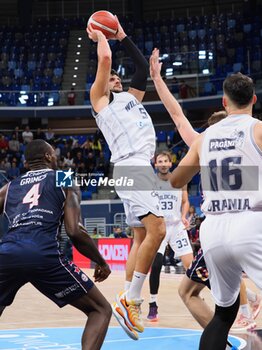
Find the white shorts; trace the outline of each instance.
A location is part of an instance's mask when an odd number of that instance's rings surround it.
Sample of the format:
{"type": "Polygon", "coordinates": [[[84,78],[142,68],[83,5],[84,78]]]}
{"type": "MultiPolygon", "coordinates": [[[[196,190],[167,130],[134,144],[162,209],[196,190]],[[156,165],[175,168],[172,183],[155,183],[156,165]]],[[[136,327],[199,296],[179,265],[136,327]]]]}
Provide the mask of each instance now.
{"type": "Polygon", "coordinates": [[[239,213],[228,213],[217,215],[208,215],[200,227],[200,239],[209,275],[211,287],[211,291],[217,305],[224,307],[228,307],[234,304],[238,296],[240,289],[240,283],[243,271],[247,274],[250,279],[262,290],[262,212],[247,211],[239,213]]]}
{"type": "Polygon", "coordinates": [[[180,223],[174,224],[166,223],[166,235],[160,246],[159,250],[158,248],[158,253],[164,254],[167,244],[169,244],[174,252],[175,253],[175,257],[179,257],[192,253],[192,249],[188,235],[187,231],[184,228],[184,226],[182,222],[178,222],[180,223]]]}
{"type": "Polygon", "coordinates": [[[125,212],[127,225],[134,227],[143,227],[143,225],[139,218],[148,214],[151,213],[159,217],[163,217],[159,200],[157,193],[157,179],[153,169],[149,162],[139,158],[131,157],[115,164],[114,171],[114,177],[115,179],[122,176],[126,176],[130,178],[135,178],[136,185],[128,191],[128,187],[124,188],[115,188],[116,191],[123,203],[125,212]]]}

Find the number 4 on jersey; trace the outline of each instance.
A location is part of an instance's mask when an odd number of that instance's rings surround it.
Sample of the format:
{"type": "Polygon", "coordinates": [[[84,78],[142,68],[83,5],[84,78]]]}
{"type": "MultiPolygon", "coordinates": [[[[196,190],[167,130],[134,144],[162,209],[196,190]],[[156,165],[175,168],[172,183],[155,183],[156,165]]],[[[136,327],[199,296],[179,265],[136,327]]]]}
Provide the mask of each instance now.
{"type": "Polygon", "coordinates": [[[39,189],[40,184],[35,184],[27,193],[23,199],[23,204],[30,204],[29,208],[31,209],[33,206],[37,206],[38,204],[38,200],[40,196],[39,189]]]}

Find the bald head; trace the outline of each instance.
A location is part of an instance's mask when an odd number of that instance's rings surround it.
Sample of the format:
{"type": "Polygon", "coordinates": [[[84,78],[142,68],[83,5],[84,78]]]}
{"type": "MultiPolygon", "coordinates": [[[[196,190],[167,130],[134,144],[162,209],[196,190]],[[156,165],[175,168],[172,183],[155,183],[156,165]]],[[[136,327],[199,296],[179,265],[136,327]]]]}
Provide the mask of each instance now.
{"type": "Polygon", "coordinates": [[[37,139],[32,141],[27,145],[25,152],[25,159],[26,161],[29,165],[30,169],[33,169],[36,165],[38,166],[45,165],[53,169],[56,165],[56,158],[55,153],[51,145],[48,143],[41,139],[37,139]]]}

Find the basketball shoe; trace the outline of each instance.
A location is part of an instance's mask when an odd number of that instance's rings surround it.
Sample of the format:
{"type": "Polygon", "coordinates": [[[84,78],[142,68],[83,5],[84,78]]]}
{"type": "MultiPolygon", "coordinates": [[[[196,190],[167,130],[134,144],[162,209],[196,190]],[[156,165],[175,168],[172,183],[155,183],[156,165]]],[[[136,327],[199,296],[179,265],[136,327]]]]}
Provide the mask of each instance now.
{"type": "Polygon", "coordinates": [[[123,292],[121,292],[116,295],[116,300],[117,304],[121,311],[125,320],[131,328],[138,332],[142,332],[144,331],[144,327],[143,322],[141,316],[141,305],[144,299],[140,299],[130,300],[127,303],[126,297],[127,291],[123,292]]]}
{"type": "Polygon", "coordinates": [[[250,305],[252,311],[252,315],[253,319],[257,319],[256,318],[258,315],[261,309],[261,307],[262,299],[260,295],[257,295],[256,297],[256,301],[252,302],[253,301],[249,301],[249,305],[250,305]]]}
{"type": "Polygon", "coordinates": [[[112,311],[116,319],[127,334],[128,336],[134,340],[138,340],[139,338],[139,337],[136,331],[131,327],[130,327],[125,318],[121,310],[116,302],[115,302],[111,304],[112,310],[112,311]]]}
{"type": "Polygon", "coordinates": [[[252,317],[250,318],[248,318],[242,314],[240,314],[233,325],[230,331],[233,333],[239,333],[252,330],[256,327],[256,323],[252,317]]]}
{"type": "Polygon", "coordinates": [[[153,322],[157,322],[158,320],[158,307],[156,303],[154,301],[153,303],[149,303],[149,312],[147,318],[148,321],[153,322]]]}

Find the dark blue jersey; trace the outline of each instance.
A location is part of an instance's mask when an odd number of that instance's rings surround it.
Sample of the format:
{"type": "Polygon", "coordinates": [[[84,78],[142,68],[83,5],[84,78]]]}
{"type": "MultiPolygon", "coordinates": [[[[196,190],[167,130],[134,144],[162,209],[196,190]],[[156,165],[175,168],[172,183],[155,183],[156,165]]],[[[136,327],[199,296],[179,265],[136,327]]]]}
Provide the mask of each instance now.
{"type": "Polygon", "coordinates": [[[22,176],[10,182],[6,195],[4,211],[9,221],[9,227],[0,243],[0,306],[8,306],[12,303],[17,292],[23,285],[29,282],[42,293],[61,307],[83,297],[93,286],[93,282],[71,261],[61,255],[59,250],[57,237],[62,219],[65,200],[65,195],[62,187],[56,187],[55,178],[55,171],[47,169],[29,172],[22,176]]]}
{"type": "Polygon", "coordinates": [[[9,225],[7,233],[4,235],[3,239],[9,238],[13,234],[19,233],[24,234],[28,234],[37,232],[38,236],[48,240],[56,238],[63,214],[63,209],[65,200],[65,196],[61,187],[56,187],[55,180],[55,171],[48,169],[41,169],[43,170],[30,171],[10,182],[7,193],[5,203],[4,212],[8,219],[9,225]]]}

